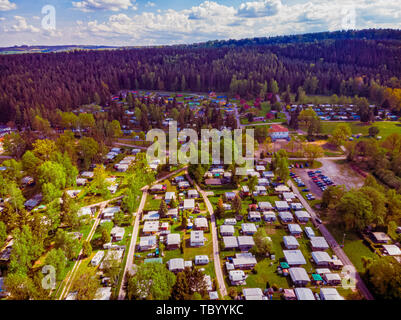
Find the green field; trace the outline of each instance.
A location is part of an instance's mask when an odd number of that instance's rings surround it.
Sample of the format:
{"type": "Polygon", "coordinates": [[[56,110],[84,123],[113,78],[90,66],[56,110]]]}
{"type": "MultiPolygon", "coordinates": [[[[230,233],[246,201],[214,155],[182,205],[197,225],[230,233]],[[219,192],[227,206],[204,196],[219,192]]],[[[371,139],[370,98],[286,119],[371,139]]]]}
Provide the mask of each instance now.
{"type": "Polygon", "coordinates": [[[379,128],[379,132],[378,136],[380,136],[384,139],[391,134],[396,133],[401,133],[401,124],[398,122],[391,122],[387,121],[377,122],[371,125],[366,125],[359,122],[326,122],[322,121],[321,124],[323,134],[331,134],[337,125],[341,123],[341,124],[345,123],[349,125],[352,131],[352,134],[358,134],[360,133],[367,137],[368,131],[370,127],[374,126],[379,128]]]}

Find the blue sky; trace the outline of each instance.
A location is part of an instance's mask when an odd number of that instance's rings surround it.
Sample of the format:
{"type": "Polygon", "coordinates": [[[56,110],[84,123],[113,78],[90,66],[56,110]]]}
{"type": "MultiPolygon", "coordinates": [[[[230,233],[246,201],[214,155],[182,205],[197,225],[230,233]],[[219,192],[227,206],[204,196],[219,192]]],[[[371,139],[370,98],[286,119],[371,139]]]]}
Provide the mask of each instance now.
{"type": "Polygon", "coordinates": [[[219,39],[236,39],[252,37],[268,36],[348,29],[379,28],[392,28],[401,29],[401,0],[248,0],[218,0],[212,1],[196,0],[60,0],[0,0],[0,46],[27,45],[52,45],[73,44],[112,45],[120,46],[133,45],[138,46],[164,44],[191,43],[219,39]],[[46,27],[42,22],[46,15],[42,13],[42,8],[49,4],[55,8],[55,28],[46,27]]]}

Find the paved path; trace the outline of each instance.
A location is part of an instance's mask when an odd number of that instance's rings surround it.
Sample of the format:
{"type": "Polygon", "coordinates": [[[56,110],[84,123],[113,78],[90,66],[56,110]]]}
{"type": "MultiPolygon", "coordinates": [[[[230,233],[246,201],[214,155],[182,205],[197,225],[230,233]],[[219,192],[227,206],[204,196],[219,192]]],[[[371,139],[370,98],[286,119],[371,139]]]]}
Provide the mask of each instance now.
{"type": "MultiPolygon", "coordinates": [[[[66,283],[64,287],[59,298],[59,300],[65,299],[63,298],[67,295],[68,295],[70,289],[74,278],[81,264],[84,259],[82,259],[83,252],[83,248],[79,253],[78,258],[69,274],[64,280],[66,283]]],[[[110,202],[121,198],[120,196],[119,198],[115,198],[110,200],[95,204],[88,206],[91,207],[100,206],[100,208],[94,224],[93,225],[90,232],[85,240],[90,242],[100,222],[102,215],[103,211],[110,202]]]]}
{"type": "Polygon", "coordinates": [[[197,190],[202,196],[206,205],[211,216],[211,230],[212,234],[213,250],[214,264],[216,276],[219,288],[218,287],[221,297],[223,298],[227,295],[227,291],[222,270],[221,266],[219,245],[217,233],[217,228],[216,223],[213,206],[207,196],[205,191],[203,190],[187,175],[187,179],[195,186],[197,190]]]}
{"type": "MultiPolygon", "coordinates": [[[[145,186],[142,190],[143,194],[142,195],[141,201],[135,216],[135,221],[133,222],[134,226],[131,238],[126,264],[124,268],[123,280],[122,280],[118,296],[118,300],[124,300],[126,296],[126,286],[125,286],[127,279],[128,273],[132,273],[134,262],[133,264],[136,246],[136,242],[138,237],[140,220],[143,209],[145,207],[146,201],[148,194],[149,186],[145,186]]],[[[186,171],[188,167],[186,166],[167,175],[153,182],[152,185],[156,184],[169,178],[181,172],[186,171]]]]}
{"type": "MultiPolygon", "coordinates": [[[[316,221],[317,215],[316,213],[305,199],[303,198],[298,189],[291,180],[287,183],[292,189],[293,191],[298,197],[305,208],[310,213],[312,217],[312,221],[322,234],[334,252],[344,265],[345,266],[350,266],[353,270],[357,270],[356,269],[350,260],[334,238],[328,230],[323,224],[318,224],[316,221]]],[[[355,271],[356,284],[358,289],[367,300],[374,300],[374,298],[364,283],[359,274],[355,271]]]]}

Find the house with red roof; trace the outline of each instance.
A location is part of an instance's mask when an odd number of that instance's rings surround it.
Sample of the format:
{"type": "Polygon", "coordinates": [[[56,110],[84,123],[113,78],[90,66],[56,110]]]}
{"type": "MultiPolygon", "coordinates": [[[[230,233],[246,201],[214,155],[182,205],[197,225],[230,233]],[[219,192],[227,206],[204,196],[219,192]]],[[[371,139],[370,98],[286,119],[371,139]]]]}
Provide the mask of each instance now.
{"type": "Polygon", "coordinates": [[[270,129],[269,131],[272,141],[274,141],[278,139],[285,139],[289,141],[290,140],[289,131],[287,128],[281,125],[277,124],[273,124],[270,129]]]}

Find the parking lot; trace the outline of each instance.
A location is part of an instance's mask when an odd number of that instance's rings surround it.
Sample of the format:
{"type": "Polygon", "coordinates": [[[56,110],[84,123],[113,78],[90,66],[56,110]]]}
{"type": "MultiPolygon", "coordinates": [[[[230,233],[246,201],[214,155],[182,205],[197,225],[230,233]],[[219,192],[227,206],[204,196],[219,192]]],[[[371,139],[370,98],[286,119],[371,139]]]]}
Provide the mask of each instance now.
{"type": "Polygon", "coordinates": [[[306,188],[310,190],[309,192],[316,196],[317,198],[321,198],[323,193],[324,188],[320,186],[327,187],[331,184],[324,183],[326,182],[318,175],[322,175],[330,179],[324,179],[328,181],[331,181],[333,185],[345,185],[347,189],[356,188],[360,188],[363,184],[364,178],[351,169],[347,164],[341,164],[334,160],[326,159],[319,159],[320,162],[322,162],[322,167],[316,170],[295,168],[292,170],[304,183],[306,187],[300,187],[301,190],[306,188]],[[307,174],[311,171],[315,172],[315,176],[320,183],[318,184],[313,181],[312,177],[307,174]]]}

